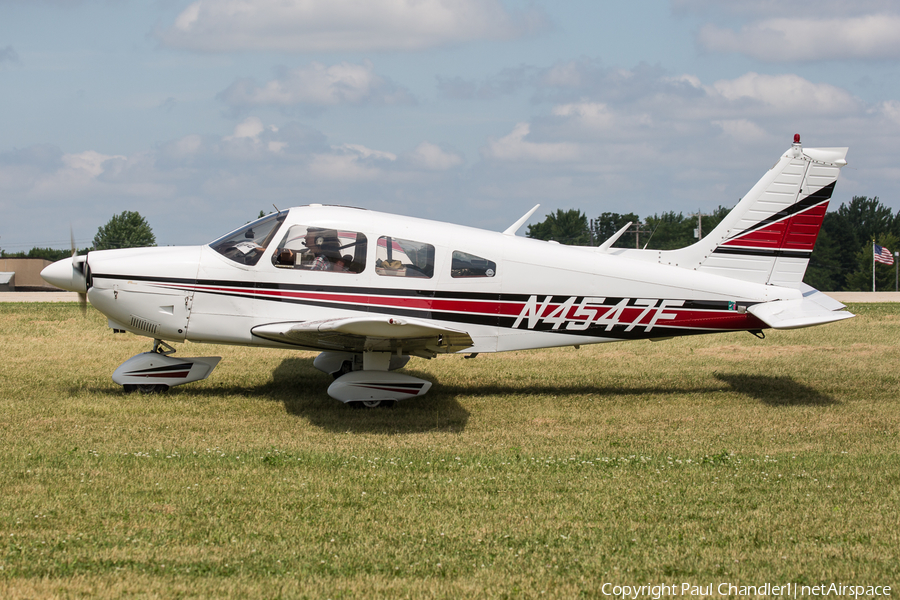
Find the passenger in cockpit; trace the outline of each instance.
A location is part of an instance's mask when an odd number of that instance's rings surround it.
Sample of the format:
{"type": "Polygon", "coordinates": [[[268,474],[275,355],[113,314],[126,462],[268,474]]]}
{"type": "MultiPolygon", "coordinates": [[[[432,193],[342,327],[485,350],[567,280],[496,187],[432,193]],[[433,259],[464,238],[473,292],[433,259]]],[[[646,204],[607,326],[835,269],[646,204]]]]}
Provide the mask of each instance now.
{"type": "Polygon", "coordinates": [[[304,264],[304,267],[314,271],[326,271],[330,270],[331,263],[326,256],[324,248],[326,241],[322,230],[310,228],[307,232],[303,244],[314,257],[312,261],[308,266],[304,264]]]}
{"type": "Polygon", "coordinates": [[[332,270],[336,272],[350,272],[350,265],[352,261],[352,257],[350,254],[339,257],[333,264],[332,270]]]}

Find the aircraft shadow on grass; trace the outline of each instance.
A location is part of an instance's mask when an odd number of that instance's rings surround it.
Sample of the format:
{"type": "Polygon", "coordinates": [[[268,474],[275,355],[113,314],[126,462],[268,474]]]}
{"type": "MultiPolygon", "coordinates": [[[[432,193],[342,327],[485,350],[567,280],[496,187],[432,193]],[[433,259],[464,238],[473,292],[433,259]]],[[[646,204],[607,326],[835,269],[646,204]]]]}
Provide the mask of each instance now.
{"type": "Polygon", "coordinates": [[[769,406],[827,406],[841,403],[837,399],[810,386],[796,382],[792,378],[784,376],[775,376],[719,373],[715,373],[715,377],[720,381],[729,385],[735,392],[752,397],[769,406]]]}
{"type": "MultiPolygon", "coordinates": [[[[312,425],[337,433],[370,433],[397,434],[441,431],[462,432],[467,425],[471,413],[459,403],[458,398],[467,396],[566,395],[592,396],[595,400],[607,396],[664,396],[731,391],[753,398],[769,406],[827,406],[840,403],[835,398],[785,376],[752,375],[736,373],[714,373],[715,378],[726,385],[690,386],[644,386],[638,387],[573,385],[524,387],[493,382],[475,383],[459,386],[437,384],[426,398],[404,401],[392,409],[357,409],[337,402],[323,392],[333,379],[312,367],[313,358],[285,358],[274,370],[272,380],[260,385],[183,389],[199,396],[238,395],[263,398],[283,404],[287,413],[307,419],[312,425]]],[[[120,394],[119,388],[92,391],[120,394]]],[[[429,378],[427,373],[412,371],[413,376],[429,378]]]]}
{"type": "MultiPolygon", "coordinates": [[[[431,432],[435,431],[462,432],[467,425],[470,413],[460,405],[453,394],[431,393],[425,399],[401,402],[394,408],[359,409],[341,403],[327,396],[325,391],[333,378],[313,368],[313,358],[286,358],[276,367],[271,381],[257,388],[257,393],[282,403],[288,413],[307,419],[312,425],[338,433],[381,433],[386,434],[431,432]]],[[[425,373],[418,373],[414,370],[405,370],[414,376],[427,377],[425,373]]]]}

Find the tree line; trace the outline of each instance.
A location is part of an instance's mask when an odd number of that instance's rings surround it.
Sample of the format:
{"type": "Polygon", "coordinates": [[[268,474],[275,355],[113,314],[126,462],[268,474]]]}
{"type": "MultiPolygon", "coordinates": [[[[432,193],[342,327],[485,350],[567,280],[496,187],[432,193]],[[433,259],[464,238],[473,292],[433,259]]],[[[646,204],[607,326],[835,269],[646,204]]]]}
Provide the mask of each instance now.
{"type": "MultiPolygon", "coordinates": [[[[894,251],[900,250],[900,209],[895,214],[876,197],[854,196],[851,201],[826,214],[804,278],[805,283],[823,291],[855,291],[872,289],[872,242],[894,251]]],[[[578,209],[560,210],[547,215],[544,221],[528,226],[527,236],[536,239],[551,240],[570,245],[599,246],[630,221],[632,225],[612,246],[620,248],[643,248],[661,250],[681,248],[696,243],[698,234],[704,238],[730,212],[730,208],[720,206],[709,214],[665,212],[641,218],[635,213],[624,214],[607,212],[590,219],[578,209]]],[[[876,263],[876,282],[878,290],[893,290],[895,285],[895,267],[876,263]]]]}
{"type": "MultiPolygon", "coordinates": [[[[90,251],[95,250],[152,246],[156,245],[155,237],[146,219],[135,211],[126,211],[114,216],[104,225],[98,228],[97,234],[93,237],[93,245],[87,248],[75,249],[76,254],[85,254],[90,251]]],[[[55,261],[72,256],[73,249],[59,249],[35,247],[28,251],[10,252],[0,249],[0,257],[7,258],[38,258],[55,261]]]]}

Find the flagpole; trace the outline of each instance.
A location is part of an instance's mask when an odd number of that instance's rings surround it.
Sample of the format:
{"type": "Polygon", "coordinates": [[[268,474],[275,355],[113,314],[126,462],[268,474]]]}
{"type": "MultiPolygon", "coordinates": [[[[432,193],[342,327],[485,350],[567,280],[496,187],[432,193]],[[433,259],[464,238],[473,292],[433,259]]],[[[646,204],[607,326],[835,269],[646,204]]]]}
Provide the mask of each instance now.
{"type": "Polygon", "coordinates": [[[875,274],[875,244],[873,239],[872,246],[873,255],[872,268],[872,291],[874,292],[876,291],[875,274]]]}

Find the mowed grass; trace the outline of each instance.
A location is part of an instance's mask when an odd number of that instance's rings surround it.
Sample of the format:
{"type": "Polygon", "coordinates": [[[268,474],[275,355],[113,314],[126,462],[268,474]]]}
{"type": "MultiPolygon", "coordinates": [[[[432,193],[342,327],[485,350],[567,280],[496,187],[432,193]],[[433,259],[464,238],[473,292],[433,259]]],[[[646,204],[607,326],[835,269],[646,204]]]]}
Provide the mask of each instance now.
{"type": "Polygon", "coordinates": [[[429,395],[388,409],[355,410],[326,396],[331,378],[312,368],[313,353],[198,345],[177,345],[181,356],[222,355],[223,360],[210,379],[157,395],[124,394],[109,378],[118,363],[150,347],[150,339],[112,334],[98,312],[60,304],[0,304],[2,412],[0,423],[0,597],[484,598],[598,597],[603,583],[819,583],[900,584],[900,379],[900,305],[852,305],[856,319],[806,330],[768,333],[765,341],[745,333],[488,355],[412,361],[406,371],[435,382],[429,395]]]}

